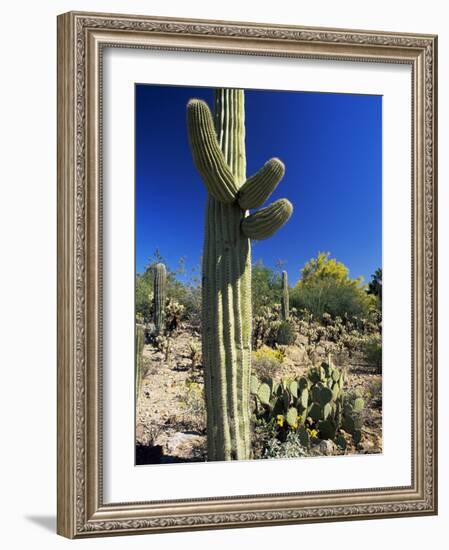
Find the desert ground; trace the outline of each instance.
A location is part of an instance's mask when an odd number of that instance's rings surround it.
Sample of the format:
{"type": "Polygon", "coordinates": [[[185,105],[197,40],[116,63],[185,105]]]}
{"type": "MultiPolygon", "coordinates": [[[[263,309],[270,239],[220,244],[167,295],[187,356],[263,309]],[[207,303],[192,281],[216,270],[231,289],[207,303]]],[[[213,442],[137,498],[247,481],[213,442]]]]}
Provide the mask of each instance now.
{"type": "MultiPolygon", "coordinates": [[[[137,401],[136,420],[136,464],[157,464],[207,460],[206,427],[203,369],[200,361],[192,360],[192,350],[200,349],[200,332],[184,324],[172,338],[169,354],[146,342],[143,351],[143,376],[137,401]]],[[[337,367],[344,363],[347,374],[345,392],[362,396],[365,402],[360,441],[355,444],[350,436],[346,437],[347,443],[344,451],[331,440],[323,440],[318,437],[313,438],[307,454],[311,456],[363,453],[369,454],[382,452],[382,377],[377,368],[364,362],[362,354],[355,351],[350,359],[347,353],[333,354],[333,361],[337,367]]],[[[277,381],[302,377],[312,365],[326,359],[326,351],[330,344],[323,340],[311,350],[306,338],[298,335],[294,344],[283,346],[282,361],[274,365],[269,365],[273,379],[277,381]]],[[[261,427],[253,426],[253,458],[266,458],[267,435],[261,427]]],[[[253,362],[256,370],[260,362],[256,358],[253,362]]],[[[262,345],[262,355],[268,347],[262,345]]]]}

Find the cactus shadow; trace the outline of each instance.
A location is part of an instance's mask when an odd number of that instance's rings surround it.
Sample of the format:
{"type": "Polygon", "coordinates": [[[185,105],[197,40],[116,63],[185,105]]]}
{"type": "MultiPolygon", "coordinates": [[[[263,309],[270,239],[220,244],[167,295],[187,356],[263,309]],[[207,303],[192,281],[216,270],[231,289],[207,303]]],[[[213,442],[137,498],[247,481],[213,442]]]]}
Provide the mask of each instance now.
{"type": "Polygon", "coordinates": [[[190,365],[176,364],[173,368],[174,371],[179,372],[186,372],[192,369],[190,365]]]}
{"type": "Polygon", "coordinates": [[[377,367],[361,364],[356,364],[358,365],[352,365],[350,369],[352,374],[361,375],[378,374],[382,374],[378,371],[377,367]]]}
{"type": "Polygon", "coordinates": [[[135,461],[136,465],[147,465],[162,464],[181,463],[200,462],[204,462],[204,459],[193,457],[188,459],[172,455],[164,454],[161,446],[157,445],[156,446],[136,444],[136,450],[135,461]]]}

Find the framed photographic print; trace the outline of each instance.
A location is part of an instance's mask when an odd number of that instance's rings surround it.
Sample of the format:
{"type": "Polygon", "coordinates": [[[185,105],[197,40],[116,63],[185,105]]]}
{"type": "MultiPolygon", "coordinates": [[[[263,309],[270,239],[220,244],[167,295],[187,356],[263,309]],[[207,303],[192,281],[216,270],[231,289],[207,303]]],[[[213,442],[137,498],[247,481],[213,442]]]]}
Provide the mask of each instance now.
{"type": "Polygon", "coordinates": [[[58,17],[58,533],[71,538],[107,535],[424,515],[437,513],[436,363],[436,272],[437,37],[432,35],[410,34],[71,12],[58,17]]]}

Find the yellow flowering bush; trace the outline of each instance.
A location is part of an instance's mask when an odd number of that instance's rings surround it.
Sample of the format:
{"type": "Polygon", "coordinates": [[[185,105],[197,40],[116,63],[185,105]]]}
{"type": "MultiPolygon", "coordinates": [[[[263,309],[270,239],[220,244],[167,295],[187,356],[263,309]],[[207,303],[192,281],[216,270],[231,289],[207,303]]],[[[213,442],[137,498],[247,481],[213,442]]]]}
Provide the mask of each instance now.
{"type": "Polygon", "coordinates": [[[253,360],[258,360],[265,359],[277,361],[278,363],[282,363],[284,359],[285,355],[285,350],[279,347],[274,349],[265,345],[260,348],[252,353],[253,360]]]}

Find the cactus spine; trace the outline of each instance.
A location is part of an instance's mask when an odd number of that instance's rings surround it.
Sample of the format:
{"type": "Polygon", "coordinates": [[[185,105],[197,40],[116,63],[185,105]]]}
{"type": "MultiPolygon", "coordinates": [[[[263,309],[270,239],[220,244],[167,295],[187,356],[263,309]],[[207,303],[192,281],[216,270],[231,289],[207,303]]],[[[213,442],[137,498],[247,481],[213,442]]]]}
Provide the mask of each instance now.
{"type": "Polygon", "coordinates": [[[281,315],[284,320],[289,320],[289,297],[288,276],[287,271],[282,271],[282,288],[281,311],[281,315]]]}
{"type": "Polygon", "coordinates": [[[166,269],[165,265],[161,263],[156,263],[153,268],[153,319],[157,335],[163,334],[165,326],[165,316],[166,294],[166,269]]]}
{"type": "Polygon", "coordinates": [[[292,205],[284,198],[248,216],[247,209],[260,207],[276,187],[284,173],[284,165],[277,159],[272,159],[252,177],[246,180],[246,164],[244,110],[244,90],[217,89],[215,96],[215,124],[207,104],[200,100],[190,100],[187,107],[189,135],[193,159],[208,191],[203,255],[202,312],[202,345],[206,395],[208,460],[247,459],[251,457],[249,402],[250,394],[252,316],[251,305],[251,258],[250,239],[262,239],[272,234],[287,221],[292,212],[292,205]]]}

